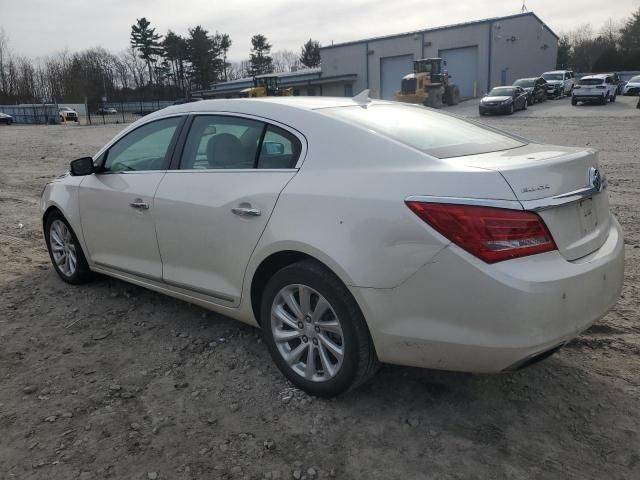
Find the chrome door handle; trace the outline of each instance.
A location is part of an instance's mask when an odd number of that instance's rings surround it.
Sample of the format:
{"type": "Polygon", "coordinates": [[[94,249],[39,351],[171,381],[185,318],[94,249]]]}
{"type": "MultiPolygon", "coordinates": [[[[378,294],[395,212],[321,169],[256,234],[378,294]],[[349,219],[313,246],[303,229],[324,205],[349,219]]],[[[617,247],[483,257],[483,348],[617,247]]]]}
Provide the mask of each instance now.
{"type": "Polygon", "coordinates": [[[149,208],[149,204],[138,199],[135,201],[128,204],[133,208],[143,210],[148,210],[149,208]]]}
{"type": "Polygon", "coordinates": [[[233,213],[240,216],[249,216],[253,217],[262,215],[260,210],[256,208],[246,207],[235,207],[231,209],[233,213]]]}

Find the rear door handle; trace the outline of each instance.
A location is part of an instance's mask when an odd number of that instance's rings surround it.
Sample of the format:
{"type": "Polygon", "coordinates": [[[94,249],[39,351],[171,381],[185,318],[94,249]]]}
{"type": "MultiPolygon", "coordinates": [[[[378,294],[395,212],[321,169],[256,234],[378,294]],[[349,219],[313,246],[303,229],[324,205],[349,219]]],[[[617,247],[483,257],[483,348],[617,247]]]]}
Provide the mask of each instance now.
{"type": "Polygon", "coordinates": [[[129,203],[129,205],[133,208],[141,210],[148,210],[149,208],[149,204],[145,202],[140,199],[137,199],[133,202],[129,203]]]}
{"type": "Polygon", "coordinates": [[[253,217],[262,215],[260,209],[248,207],[234,207],[233,209],[232,207],[232,212],[237,215],[242,216],[253,217]]]}

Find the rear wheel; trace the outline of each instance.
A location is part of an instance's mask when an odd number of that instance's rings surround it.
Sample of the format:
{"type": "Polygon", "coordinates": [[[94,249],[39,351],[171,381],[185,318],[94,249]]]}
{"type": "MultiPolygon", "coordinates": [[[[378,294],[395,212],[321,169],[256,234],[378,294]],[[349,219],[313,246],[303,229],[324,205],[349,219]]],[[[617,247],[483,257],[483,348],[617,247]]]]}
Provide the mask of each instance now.
{"type": "Polygon", "coordinates": [[[49,253],[54,269],[61,279],[70,284],[80,284],[85,283],[93,277],[79,242],[71,227],[62,214],[58,212],[54,212],[48,216],[45,225],[45,237],[49,253]]]}
{"type": "Polygon", "coordinates": [[[574,106],[578,105],[576,104],[578,103],[576,98],[574,97],[576,96],[573,96],[571,102],[572,105],[574,106]]]}
{"type": "Polygon", "coordinates": [[[513,114],[515,110],[514,105],[512,102],[509,108],[508,113],[510,115],[512,115],[513,114]]]}
{"type": "Polygon", "coordinates": [[[613,96],[610,98],[610,102],[612,103],[616,101],[617,93],[616,91],[613,96]]]}
{"type": "Polygon", "coordinates": [[[323,397],[332,397],[357,387],[375,374],[379,365],[364,317],[350,293],[338,278],[323,266],[313,261],[302,261],[286,267],[276,273],[267,284],[261,301],[261,324],[265,340],[274,361],[283,374],[298,387],[310,394],[323,397]]]}
{"type": "Polygon", "coordinates": [[[608,99],[608,95],[603,95],[601,98],[600,102],[603,106],[604,105],[607,103],[608,99]]]}

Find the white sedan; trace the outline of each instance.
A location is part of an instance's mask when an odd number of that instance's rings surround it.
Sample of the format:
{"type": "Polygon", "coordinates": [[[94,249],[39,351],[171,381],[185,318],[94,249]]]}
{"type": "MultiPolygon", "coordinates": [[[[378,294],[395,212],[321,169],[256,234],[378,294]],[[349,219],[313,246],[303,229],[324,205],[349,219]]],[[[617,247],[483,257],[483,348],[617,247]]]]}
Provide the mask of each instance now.
{"type": "Polygon", "coordinates": [[[623,95],[640,95],[640,75],[633,77],[627,82],[623,88],[623,95]]]}
{"type": "Polygon", "coordinates": [[[43,230],[54,269],[63,280],[74,285],[89,280],[95,271],[191,302],[261,328],[274,362],[293,383],[313,395],[332,396],[354,388],[374,374],[380,362],[459,371],[496,372],[515,370],[548,356],[607,313],[619,296],[623,280],[623,234],[609,208],[606,184],[595,150],[537,144],[430,109],[358,96],[354,98],[296,97],[204,101],[165,108],[136,121],[93,156],[72,161],[70,173],[47,184],[42,195],[43,230]]]}

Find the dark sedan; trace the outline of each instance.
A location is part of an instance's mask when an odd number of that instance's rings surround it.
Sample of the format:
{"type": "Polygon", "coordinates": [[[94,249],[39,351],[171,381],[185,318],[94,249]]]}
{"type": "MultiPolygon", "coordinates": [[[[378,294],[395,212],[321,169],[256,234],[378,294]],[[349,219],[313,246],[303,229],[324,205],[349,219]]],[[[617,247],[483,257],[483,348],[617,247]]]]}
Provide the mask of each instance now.
{"type": "Polygon", "coordinates": [[[5,123],[3,124],[10,125],[13,123],[13,117],[10,115],[0,112],[0,124],[5,123]]]}
{"type": "Polygon", "coordinates": [[[515,110],[522,109],[527,109],[527,93],[523,88],[515,86],[494,87],[486,96],[481,99],[479,106],[479,111],[480,115],[485,115],[490,113],[505,114],[512,114],[515,110]]]}
{"type": "Polygon", "coordinates": [[[527,97],[528,105],[532,105],[547,100],[547,90],[548,86],[546,80],[541,77],[535,77],[531,78],[525,78],[516,80],[513,84],[513,86],[517,86],[523,88],[527,93],[527,97]]]}

